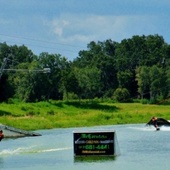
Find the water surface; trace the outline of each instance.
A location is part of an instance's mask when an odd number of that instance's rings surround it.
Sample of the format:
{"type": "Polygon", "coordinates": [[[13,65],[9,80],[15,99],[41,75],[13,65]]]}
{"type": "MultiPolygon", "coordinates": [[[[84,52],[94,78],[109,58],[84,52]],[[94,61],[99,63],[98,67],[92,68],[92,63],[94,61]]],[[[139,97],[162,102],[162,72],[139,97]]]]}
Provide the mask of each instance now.
{"type": "Polygon", "coordinates": [[[86,128],[70,128],[62,129],[42,130],[37,132],[43,135],[39,137],[28,137],[13,139],[6,139],[1,141],[0,146],[0,170],[16,170],[20,169],[25,170],[57,170],[96,170],[110,169],[119,170],[142,170],[146,169],[161,170],[159,169],[169,170],[170,164],[169,158],[170,154],[170,128],[162,127],[160,131],[155,131],[155,129],[146,127],[144,124],[137,124],[133,125],[126,125],[106,126],[102,126],[86,128]],[[75,159],[73,151],[73,131],[81,131],[85,131],[100,130],[115,130],[120,150],[120,155],[114,159],[107,157],[96,159],[92,158],[88,159],[75,159]]]}

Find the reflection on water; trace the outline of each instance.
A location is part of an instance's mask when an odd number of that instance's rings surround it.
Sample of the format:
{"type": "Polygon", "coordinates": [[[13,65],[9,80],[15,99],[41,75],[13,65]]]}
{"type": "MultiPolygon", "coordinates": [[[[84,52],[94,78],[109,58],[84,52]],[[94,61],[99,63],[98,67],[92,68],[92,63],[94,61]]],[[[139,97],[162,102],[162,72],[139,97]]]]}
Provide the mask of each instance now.
{"type": "Polygon", "coordinates": [[[83,128],[74,128],[58,129],[37,131],[43,135],[39,137],[29,137],[14,139],[5,139],[0,142],[0,170],[16,170],[20,169],[25,170],[48,170],[57,170],[55,169],[64,170],[95,170],[111,169],[118,170],[125,170],[129,169],[133,170],[135,169],[139,170],[148,169],[160,170],[161,169],[168,170],[170,166],[170,161],[166,158],[169,158],[170,154],[170,128],[165,127],[161,127],[161,131],[157,131],[152,127],[147,127],[143,124],[139,124],[135,125],[129,125],[107,126],[90,127],[90,128],[85,127],[83,128]],[[73,148],[73,132],[78,130],[86,131],[91,130],[112,130],[116,131],[117,139],[118,144],[120,149],[120,155],[116,157],[110,157],[105,156],[99,157],[95,156],[89,157],[74,157],[73,148]]]}
{"type": "Polygon", "coordinates": [[[76,163],[80,163],[89,162],[87,163],[92,162],[101,162],[112,161],[116,160],[116,156],[78,156],[74,157],[74,162],[76,163]]]}
{"type": "Polygon", "coordinates": [[[3,167],[1,165],[3,165],[3,158],[0,157],[0,168],[3,167]]]}

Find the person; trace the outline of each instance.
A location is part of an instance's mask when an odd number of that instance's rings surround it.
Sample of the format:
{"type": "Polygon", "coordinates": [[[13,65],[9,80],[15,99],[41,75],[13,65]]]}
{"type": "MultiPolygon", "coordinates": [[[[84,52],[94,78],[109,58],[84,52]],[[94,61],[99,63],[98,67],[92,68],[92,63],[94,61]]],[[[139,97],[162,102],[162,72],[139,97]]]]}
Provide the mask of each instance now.
{"type": "Polygon", "coordinates": [[[4,135],[2,130],[0,130],[0,142],[4,137],[4,135]]]}
{"type": "Polygon", "coordinates": [[[152,122],[154,126],[158,131],[159,129],[159,128],[157,124],[157,119],[154,115],[154,117],[152,117],[152,122]]]}

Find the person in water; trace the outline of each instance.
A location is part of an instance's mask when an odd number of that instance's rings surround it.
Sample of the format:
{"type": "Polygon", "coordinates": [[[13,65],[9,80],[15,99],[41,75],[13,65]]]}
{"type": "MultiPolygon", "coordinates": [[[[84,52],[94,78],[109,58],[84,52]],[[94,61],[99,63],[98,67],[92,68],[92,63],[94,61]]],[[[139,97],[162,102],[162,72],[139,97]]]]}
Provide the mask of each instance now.
{"type": "Polygon", "coordinates": [[[159,128],[157,124],[157,119],[154,115],[154,117],[152,117],[152,121],[155,128],[158,130],[159,128]]]}
{"type": "Polygon", "coordinates": [[[4,135],[2,130],[0,130],[0,142],[4,137],[4,135]]]}

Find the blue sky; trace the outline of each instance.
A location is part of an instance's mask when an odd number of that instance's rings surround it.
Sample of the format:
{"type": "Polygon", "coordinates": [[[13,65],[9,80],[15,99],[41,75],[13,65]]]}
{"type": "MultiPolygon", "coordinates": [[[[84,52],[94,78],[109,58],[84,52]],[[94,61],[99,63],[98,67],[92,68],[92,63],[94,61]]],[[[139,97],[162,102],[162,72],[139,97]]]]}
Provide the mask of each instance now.
{"type": "Polygon", "coordinates": [[[23,45],[23,44],[33,51],[33,53],[38,55],[42,52],[46,52],[56,54],[60,54],[71,60],[77,57],[80,50],[87,50],[87,44],[93,41],[104,41],[111,38],[113,41],[120,42],[124,39],[130,38],[134,35],[152,35],[156,34],[161,35],[168,44],[170,44],[170,0],[0,0],[0,43],[5,42],[9,45],[23,45]]]}

